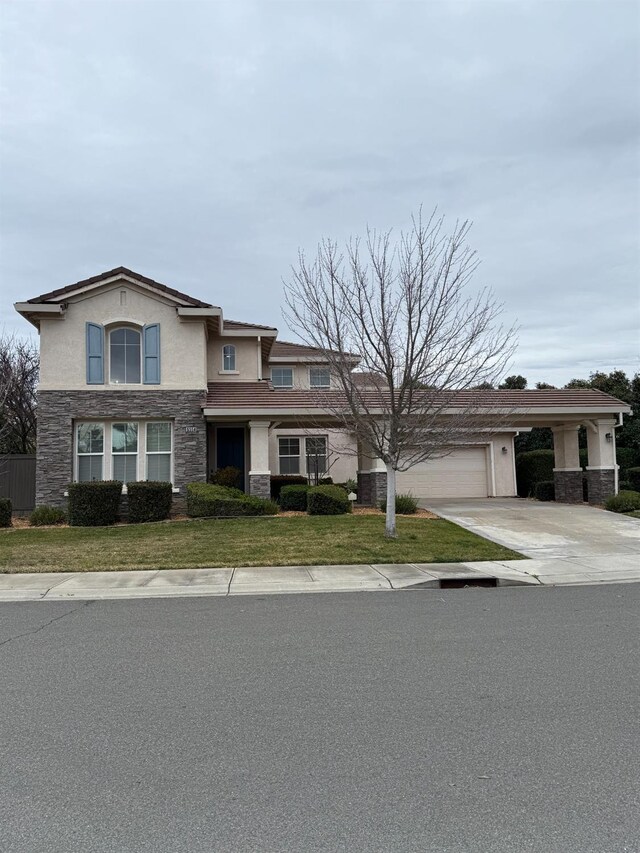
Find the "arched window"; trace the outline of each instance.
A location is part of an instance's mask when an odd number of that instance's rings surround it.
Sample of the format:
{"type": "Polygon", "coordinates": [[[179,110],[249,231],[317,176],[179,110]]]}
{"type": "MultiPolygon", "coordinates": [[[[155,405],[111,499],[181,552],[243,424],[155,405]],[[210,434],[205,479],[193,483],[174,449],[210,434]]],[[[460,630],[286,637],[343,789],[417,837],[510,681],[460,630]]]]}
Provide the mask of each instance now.
{"type": "Polygon", "coordinates": [[[109,336],[110,350],[110,361],[109,382],[117,384],[139,384],[141,380],[141,332],[131,328],[116,328],[111,331],[109,336]]]}
{"type": "Polygon", "coordinates": [[[225,345],[223,348],[223,371],[236,371],[236,349],[234,345],[225,345]]]}

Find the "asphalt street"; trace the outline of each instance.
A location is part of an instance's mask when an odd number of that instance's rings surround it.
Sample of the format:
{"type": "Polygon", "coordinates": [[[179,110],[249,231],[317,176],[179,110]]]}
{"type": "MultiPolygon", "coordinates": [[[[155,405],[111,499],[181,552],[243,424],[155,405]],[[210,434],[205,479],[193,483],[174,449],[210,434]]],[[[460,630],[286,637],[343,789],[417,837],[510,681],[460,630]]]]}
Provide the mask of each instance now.
{"type": "Polygon", "coordinates": [[[491,853],[633,853],[640,850],[640,584],[619,584],[602,587],[472,589],[222,598],[0,604],[0,849],[13,853],[201,853],[205,851],[419,851],[491,853]]]}

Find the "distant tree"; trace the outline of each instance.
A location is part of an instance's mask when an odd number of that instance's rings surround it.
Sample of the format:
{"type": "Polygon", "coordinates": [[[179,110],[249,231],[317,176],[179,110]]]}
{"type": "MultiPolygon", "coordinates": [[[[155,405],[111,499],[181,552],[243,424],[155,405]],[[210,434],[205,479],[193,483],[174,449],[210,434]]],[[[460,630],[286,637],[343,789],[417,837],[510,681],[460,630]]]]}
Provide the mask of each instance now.
{"type": "Polygon", "coordinates": [[[551,389],[556,389],[556,386],[543,382],[537,382],[536,385],[536,389],[540,390],[551,389]]]}
{"type": "Polygon", "coordinates": [[[591,387],[591,383],[587,380],[581,379],[572,379],[563,387],[566,389],[586,389],[591,387]]]}
{"type": "Polygon", "coordinates": [[[39,359],[38,348],[32,341],[1,333],[0,338],[0,454],[19,453],[31,453],[35,451],[36,437],[36,390],[39,372],[39,359]]]}
{"type": "Polygon", "coordinates": [[[318,392],[318,403],[345,429],[354,431],[384,464],[387,472],[386,536],[396,537],[395,501],[397,473],[426,460],[447,455],[463,436],[478,433],[484,426],[490,431],[505,409],[480,392],[470,397],[466,392],[481,385],[492,386],[504,371],[515,349],[515,331],[500,324],[501,306],[486,289],[472,295],[467,287],[479,262],[466,242],[470,224],[457,224],[450,234],[445,233],[443,219],[433,215],[425,222],[420,214],[413,218],[411,229],[392,242],[390,233],[368,232],[366,241],[353,240],[342,253],[335,242],[324,240],[310,264],[301,252],[290,281],[285,283],[286,320],[304,342],[319,349],[329,367],[337,393],[318,392]],[[353,369],[356,363],[371,376],[365,387],[353,369]],[[493,405],[493,418],[481,414],[493,405]]]}
{"type": "Polygon", "coordinates": [[[476,386],[475,385],[475,390],[495,390],[495,387],[492,383],[488,382],[483,382],[476,386]]]}
{"type": "Polygon", "coordinates": [[[518,375],[513,375],[506,378],[499,386],[500,389],[519,390],[524,390],[527,386],[527,380],[524,376],[518,375]]]}

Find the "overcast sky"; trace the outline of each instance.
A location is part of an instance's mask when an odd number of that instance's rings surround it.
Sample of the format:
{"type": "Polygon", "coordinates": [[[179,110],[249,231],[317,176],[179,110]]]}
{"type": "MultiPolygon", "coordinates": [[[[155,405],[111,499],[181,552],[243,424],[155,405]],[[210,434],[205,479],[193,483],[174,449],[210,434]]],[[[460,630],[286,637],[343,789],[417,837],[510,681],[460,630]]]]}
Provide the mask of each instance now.
{"type": "Polygon", "coordinates": [[[221,307],[228,318],[279,326],[282,338],[291,337],[281,317],[282,284],[300,247],[311,253],[323,235],[342,241],[371,227],[401,229],[421,203],[455,218],[474,220],[471,241],[482,259],[476,285],[491,284],[521,327],[520,346],[512,371],[557,384],[598,369],[640,370],[640,69],[640,3],[614,0],[547,2],[243,2],[1,2],[0,270],[2,325],[28,335],[30,328],[12,309],[12,303],[122,264],[221,307]]]}

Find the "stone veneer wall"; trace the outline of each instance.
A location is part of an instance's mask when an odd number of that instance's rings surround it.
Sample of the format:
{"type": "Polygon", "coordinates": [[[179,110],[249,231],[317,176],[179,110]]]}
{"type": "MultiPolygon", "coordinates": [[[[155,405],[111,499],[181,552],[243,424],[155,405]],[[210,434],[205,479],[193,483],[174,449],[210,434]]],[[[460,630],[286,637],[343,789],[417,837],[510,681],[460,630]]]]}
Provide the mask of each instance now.
{"type": "Polygon", "coordinates": [[[582,469],[575,471],[554,471],[555,500],[558,502],[569,503],[583,503],[582,469]]]}
{"type": "Polygon", "coordinates": [[[358,480],[358,504],[369,506],[378,506],[382,500],[386,499],[387,479],[387,474],[383,471],[376,471],[372,472],[358,472],[357,476],[358,480]]]}
{"type": "Polygon", "coordinates": [[[172,420],[174,424],[174,487],[181,489],[179,494],[174,495],[174,510],[183,510],[185,506],[185,487],[188,482],[206,480],[207,462],[206,424],[202,412],[205,390],[157,390],[135,391],[130,390],[44,391],[38,392],[38,427],[36,461],[36,505],[46,504],[64,506],[66,502],[64,494],[73,474],[73,423],[78,420],[101,418],[105,420],[133,420],[151,418],[172,420]]]}
{"type": "Polygon", "coordinates": [[[606,499],[615,494],[615,469],[609,469],[587,470],[588,498],[589,504],[599,505],[604,503],[606,499]]]}
{"type": "Polygon", "coordinates": [[[260,498],[265,498],[269,499],[271,496],[271,478],[269,474],[249,474],[249,494],[260,498]]]}

